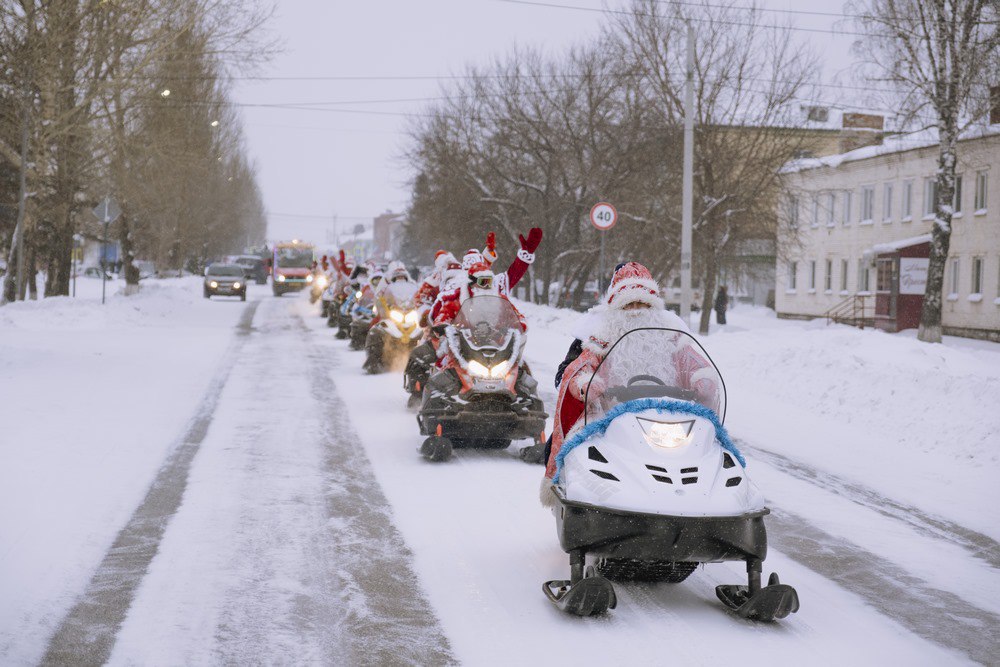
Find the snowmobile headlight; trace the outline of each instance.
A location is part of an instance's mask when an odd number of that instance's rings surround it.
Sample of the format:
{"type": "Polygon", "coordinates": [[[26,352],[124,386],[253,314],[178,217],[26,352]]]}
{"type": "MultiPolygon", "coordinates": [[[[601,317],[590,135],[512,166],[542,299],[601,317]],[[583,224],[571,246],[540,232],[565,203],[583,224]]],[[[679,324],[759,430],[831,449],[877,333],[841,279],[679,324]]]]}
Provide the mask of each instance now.
{"type": "Polygon", "coordinates": [[[505,377],[507,372],[510,367],[510,363],[508,359],[498,364],[493,367],[490,372],[490,376],[494,379],[497,379],[505,377]]]}
{"type": "Polygon", "coordinates": [[[678,448],[689,444],[692,438],[694,419],[680,422],[660,422],[636,417],[648,443],[653,446],[670,449],[678,448]]]}
{"type": "Polygon", "coordinates": [[[420,317],[419,313],[416,311],[411,311],[406,314],[405,319],[407,323],[415,326],[419,323],[420,317]]]}
{"type": "Polygon", "coordinates": [[[309,283],[313,282],[314,277],[312,274],[308,274],[305,279],[307,283],[309,283]]]}
{"type": "Polygon", "coordinates": [[[404,314],[400,311],[393,308],[390,312],[390,316],[392,320],[398,323],[403,323],[404,319],[404,314]]]}
{"type": "Polygon", "coordinates": [[[482,378],[490,378],[490,369],[477,361],[473,360],[468,362],[468,370],[473,375],[482,378]]]}
{"type": "Polygon", "coordinates": [[[213,289],[218,287],[218,282],[216,281],[212,281],[211,280],[210,285],[213,289]]]}
{"type": "Polygon", "coordinates": [[[357,300],[361,298],[362,297],[362,293],[361,291],[357,291],[355,294],[355,299],[357,300]]]}
{"type": "Polygon", "coordinates": [[[326,276],[322,275],[320,275],[317,279],[317,283],[319,287],[324,288],[328,283],[326,276]]]}

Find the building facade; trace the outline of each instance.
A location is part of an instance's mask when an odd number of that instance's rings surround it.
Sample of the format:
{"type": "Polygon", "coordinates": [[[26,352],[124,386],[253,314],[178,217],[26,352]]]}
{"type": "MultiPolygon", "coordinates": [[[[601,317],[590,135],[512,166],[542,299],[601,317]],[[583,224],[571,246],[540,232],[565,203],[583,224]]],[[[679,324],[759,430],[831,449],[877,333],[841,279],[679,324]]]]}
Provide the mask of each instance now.
{"type": "MultiPolygon", "coordinates": [[[[776,267],[775,307],[779,317],[805,318],[826,317],[847,305],[864,310],[866,320],[889,332],[918,327],[925,285],[935,201],[938,148],[933,134],[919,133],[887,138],[882,145],[864,147],[841,155],[795,161],[786,166],[783,176],[785,195],[777,213],[781,219],[776,267]]],[[[1000,125],[992,125],[967,133],[959,143],[954,220],[945,279],[942,321],[944,334],[1000,340],[1000,125]]]]}

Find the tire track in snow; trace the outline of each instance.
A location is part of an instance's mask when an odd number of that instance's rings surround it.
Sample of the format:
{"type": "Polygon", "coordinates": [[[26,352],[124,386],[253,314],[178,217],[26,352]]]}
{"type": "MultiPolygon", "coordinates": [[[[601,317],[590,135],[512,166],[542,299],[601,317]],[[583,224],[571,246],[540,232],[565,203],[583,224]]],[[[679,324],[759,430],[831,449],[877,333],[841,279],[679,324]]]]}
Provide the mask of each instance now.
{"type": "Polygon", "coordinates": [[[219,398],[247,338],[252,331],[253,316],[262,301],[256,300],[247,304],[236,327],[236,337],[224,355],[221,365],[203,396],[200,408],[190,422],[184,435],[165,461],[142,502],[119,533],[88,584],[80,600],[72,607],[55,632],[41,661],[41,665],[97,665],[105,663],[110,655],[118,632],[150,563],[155,556],[166,528],[181,503],[192,461],[207,433],[219,398]]]}
{"type": "Polygon", "coordinates": [[[297,315],[303,334],[309,338],[310,373],[309,380],[314,395],[323,397],[326,449],[323,472],[327,480],[327,509],[333,534],[326,557],[331,564],[330,576],[340,582],[343,602],[331,622],[338,625],[342,638],[350,644],[339,648],[350,657],[349,664],[389,664],[434,665],[457,664],[447,639],[413,569],[413,556],[393,522],[391,510],[358,437],[354,432],[347,409],[329,378],[331,356],[317,346],[305,321],[297,315]]]}
{"type": "Polygon", "coordinates": [[[738,448],[754,453],[753,457],[768,463],[784,473],[842,497],[889,518],[903,522],[922,534],[937,539],[942,539],[962,547],[975,557],[984,561],[992,567],[1000,570],[1000,543],[988,536],[942,518],[931,515],[916,508],[891,499],[868,487],[818,469],[787,457],[752,445],[743,440],[735,439],[738,448]]]}
{"type": "Polygon", "coordinates": [[[778,508],[773,508],[767,520],[769,546],[857,595],[881,613],[895,620],[919,636],[967,655],[974,661],[984,664],[994,664],[1000,652],[1000,641],[994,632],[1000,625],[1000,616],[969,604],[958,595],[937,589],[899,566],[845,539],[836,537],[814,526],[805,518],[778,508]]]}

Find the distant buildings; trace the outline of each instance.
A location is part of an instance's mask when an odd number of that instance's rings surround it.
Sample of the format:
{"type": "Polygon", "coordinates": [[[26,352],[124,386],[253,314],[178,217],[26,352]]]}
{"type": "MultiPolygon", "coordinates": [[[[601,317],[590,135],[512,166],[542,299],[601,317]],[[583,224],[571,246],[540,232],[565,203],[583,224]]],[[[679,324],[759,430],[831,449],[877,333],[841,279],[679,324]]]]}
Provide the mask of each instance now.
{"type": "MultiPolygon", "coordinates": [[[[848,320],[861,314],[866,322],[889,332],[918,327],[925,289],[931,227],[933,223],[938,151],[935,131],[887,137],[882,143],[827,157],[798,159],[786,166],[783,180],[787,194],[779,206],[780,227],[776,263],[776,310],[779,317],[814,318],[838,311],[848,320]]],[[[945,276],[943,318],[943,333],[1000,341],[1000,123],[965,133],[959,144],[958,177],[949,257],[945,276]]]]}

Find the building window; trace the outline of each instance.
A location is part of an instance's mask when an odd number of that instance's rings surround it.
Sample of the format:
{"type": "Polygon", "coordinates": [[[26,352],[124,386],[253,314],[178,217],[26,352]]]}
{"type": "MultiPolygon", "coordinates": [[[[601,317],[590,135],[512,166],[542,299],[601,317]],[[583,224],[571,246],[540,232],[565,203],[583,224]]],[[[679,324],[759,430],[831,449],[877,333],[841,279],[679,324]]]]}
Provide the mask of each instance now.
{"type": "Polygon", "coordinates": [[[961,174],[957,174],[955,178],[953,200],[953,214],[957,216],[962,214],[962,194],[963,178],[961,174]]]}
{"type": "Polygon", "coordinates": [[[869,272],[868,268],[865,264],[863,259],[858,261],[858,277],[857,281],[858,287],[858,292],[868,292],[870,287],[869,278],[869,272]]]}
{"type": "Polygon", "coordinates": [[[873,221],[874,209],[874,186],[864,186],[862,189],[861,216],[860,221],[862,223],[870,223],[873,221]]]}
{"type": "Polygon", "coordinates": [[[828,227],[834,226],[835,222],[835,193],[829,193],[826,198],[827,203],[826,206],[826,222],[828,227]]]}
{"type": "Polygon", "coordinates": [[[809,266],[810,273],[809,280],[809,291],[815,291],[816,287],[816,273],[817,263],[815,260],[811,260],[809,266]]]}
{"type": "Polygon", "coordinates": [[[936,178],[929,177],[924,179],[924,205],[923,214],[925,218],[933,217],[935,213],[937,196],[937,185],[936,178]]]}
{"type": "Polygon", "coordinates": [[[840,291],[845,292],[848,290],[848,259],[842,259],[841,264],[840,291]]]}
{"type": "Polygon", "coordinates": [[[902,196],[902,208],[901,212],[903,221],[907,221],[912,219],[912,204],[913,180],[908,180],[903,183],[902,196]]]}
{"type": "Polygon", "coordinates": [[[984,213],[987,209],[987,197],[988,171],[979,171],[976,173],[975,194],[975,199],[974,206],[976,213],[984,213]]]}
{"type": "Polygon", "coordinates": [[[788,196],[788,218],[790,227],[797,228],[799,224],[799,214],[800,204],[799,197],[794,195],[788,196]]]}
{"type": "Polygon", "coordinates": [[[893,286],[892,282],[893,266],[893,261],[889,259],[878,260],[876,264],[876,290],[879,292],[891,292],[893,286]]]}
{"type": "Polygon", "coordinates": [[[812,201],[812,216],[811,223],[813,227],[818,227],[820,220],[820,200],[818,195],[814,195],[812,201]]]}
{"type": "Polygon", "coordinates": [[[797,262],[793,261],[788,263],[788,277],[787,281],[789,290],[795,290],[797,286],[797,262]]]}
{"type": "Polygon", "coordinates": [[[852,215],[853,191],[847,191],[843,193],[843,223],[846,225],[852,223],[852,215]]]}
{"type": "Polygon", "coordinates": [[[884,186],[883,211],[883,222],[891,222],[892,217],[893,185],[892,183],[886,183],[884,186]]]}
{"type": "Polygon", "coordinates": [[[972,259],[972,271],[971,294],[982,295],[983,277],[983,257],[976,257],[972,259]]]}
{"type": "Polygon", "coordinates": [[[957,298],[959,289],[960,269],[959,258],[952,258],[950,261],[951,265],[949,274],[948,297],[951,298],[957,298]]]}
{"type": "Polygon", "coordinates": [[[827,293],[832,292],[832,260],[828,259],[825,262],[825,267],[824,288],[827,293]]]}

